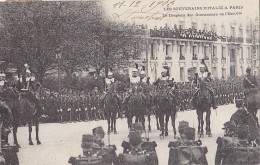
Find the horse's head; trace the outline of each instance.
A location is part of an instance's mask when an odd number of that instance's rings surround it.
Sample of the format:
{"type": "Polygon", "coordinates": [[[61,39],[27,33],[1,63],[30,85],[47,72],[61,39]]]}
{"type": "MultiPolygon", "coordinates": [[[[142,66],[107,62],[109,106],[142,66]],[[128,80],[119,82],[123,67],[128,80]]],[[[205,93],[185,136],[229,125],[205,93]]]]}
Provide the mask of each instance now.
{"type": "Polygon", "coordinates": [[[135,85],[132,87],[132,91],[131,91],[133,95],[140,95],[143,91],[141,86],[135,85]]]}

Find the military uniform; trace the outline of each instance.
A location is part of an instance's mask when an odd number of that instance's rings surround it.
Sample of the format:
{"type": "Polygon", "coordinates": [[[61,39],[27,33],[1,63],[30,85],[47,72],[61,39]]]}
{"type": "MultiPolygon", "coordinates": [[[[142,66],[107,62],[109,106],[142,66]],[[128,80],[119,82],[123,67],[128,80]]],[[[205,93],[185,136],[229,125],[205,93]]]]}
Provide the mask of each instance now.
{"type": "Polygon", "coordinates": [[[249,68],[247,68],[247,75],[244,77],[243,82],[243,86],[245,90],[245,95],[247,95],[256,89],[257,86],[258,88],[258,84],[254,75],[253,77],[250,73],[251,69],[249,68]]]}
{"type": "MultiPolygon", "coordinates": [[[[204,82],[209,83],[212,81],[211,77],[208,75],[210,75],[209,72],[201,72],[198,76],[201,81],[206,81],[204,82]]],[[[212,105],[213,109],[216,109],[217,108],[215,100],[214,92],[213,91],[209,86],[208,84],[207,85],[207,87],[211,96],[212,100],[212,105]]],[[[196,105],[195,101],[195,97],[198,95],[199,89],[194,93],[192,100],[193,107],[197,106],[196,105]]],[[[207,71],[207,67],[204,65],[202,65],[201,68],[205,67],[207,71]]]]}

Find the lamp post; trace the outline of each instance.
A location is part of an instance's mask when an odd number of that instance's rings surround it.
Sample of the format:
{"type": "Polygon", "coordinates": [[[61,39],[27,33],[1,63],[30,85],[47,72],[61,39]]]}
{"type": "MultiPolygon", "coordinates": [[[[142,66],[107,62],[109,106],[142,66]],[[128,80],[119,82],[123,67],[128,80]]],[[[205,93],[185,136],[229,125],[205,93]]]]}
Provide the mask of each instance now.
{"type": "Polygon", "coordinates": [[[58,89],[59,95],[61,91],[61,88],[60,85],[61,87],[60,83],[61,85],[60,80],[60,64],[62,57],[62,53],[60,49],[60,46],[58,46],[55,52],[56,56],[56,58],[58,61],[58,89]]]}

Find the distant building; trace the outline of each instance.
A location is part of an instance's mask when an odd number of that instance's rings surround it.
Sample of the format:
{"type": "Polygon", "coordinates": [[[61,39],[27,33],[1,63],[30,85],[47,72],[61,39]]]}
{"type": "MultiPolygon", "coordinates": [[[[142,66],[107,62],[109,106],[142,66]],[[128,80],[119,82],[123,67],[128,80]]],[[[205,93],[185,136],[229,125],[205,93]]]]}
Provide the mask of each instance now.
{"type": "Polygon", "coordinates": [[[259,74],[259,63],[260,59],[259,52],[259,18],[254,19],[247,19],[247,22],[229,20],[223,20],[226,22],[206,23],[201,19],[197,20],[191,19],[187,20],[183,19],[173,26],[167,25],[163,27],[151,29],[147,35],[147,50],[141,53],[141,57],[135,60],[132,60],[132,63],[137,63],[141,64],[146,63],[146,71],[151,81],[155,81],[159,77],[164,66],[168,66],[170,73],[170,77],[175,79],[177,81],[189,81],[189,79],[194,73],[199,71],[199,67],[200,59],[204,59],[213,77],[221,79],[222,78],[226,79],[233,76],[240,76],[244,74],[247,67],[255,68],[257,74],[259,74]]]}

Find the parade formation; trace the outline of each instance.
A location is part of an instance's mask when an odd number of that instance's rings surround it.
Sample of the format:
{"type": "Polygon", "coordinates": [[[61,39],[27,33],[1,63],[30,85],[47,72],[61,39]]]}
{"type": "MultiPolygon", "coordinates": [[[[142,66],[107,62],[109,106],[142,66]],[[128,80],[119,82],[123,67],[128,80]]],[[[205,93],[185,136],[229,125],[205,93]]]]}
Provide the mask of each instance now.
{"type": "Polygon", "coordinates": [[[259,33],[259,11],[257,3],[230,2],[199,0],[194,3],[187,1],[131,1],[77,1],[73,2],[57,1],[15,2],[7,0],[0,3],[0,165],[142,165],[260,165],[260,78],[259,33]],[[231,17],[228,10],[242,15],[231,17]],[[253,14],[257,10],[257,17],[253,14]]]}
{"type": "Polygon", "coordinates": [[[36,135],[37,145],[41,144],[38,134],[39,130],[39,122],[47,123],[54,122],[62,123],[71,122],[107,120],[108,124],[107,137],[112,133],[117,134],[116,119],[126,117],[129,131],[129,142],[123,142],[122,145],[124,152],[117,157],[116,152],[116,147],[110,144],[106,145],[102,141],[105,135],[103,128],[97,128],[93,130],[94,135],[83,135],[82,138],[83,157],[71,157],[69,161],[72,165],[87,164],[123,164],[127,165],[136,164],[158,164],[158,159],[156,155],[156,142],[150,142],[149,139],[142,139],[142,133],[151,131],[150,120],[151,116],[155,115],[160,138],[162,140],[169,135],[168,124],[169,119],[171,118],[174,135],[173,139],[180,139],[169,143],[170,152],[168,164],[187,164],[185,162],[203,164],[208,164],[206,159],[207,147],[202,145],[203,139],[195,140],[195,128],[190,127],[188,122],[184,121],[179,123],[178,132],[175,126],[175,122],[178,112],[196,110],[198,117],[198,133],[199,137],[204,137],[204,125],[203,112],[206,112],[206,135],[212,137],[210,122],[210,116],[211,108],[216,109],[222,105],[235,103],[238,109],[228,122],[224,124],[225,130],[224,136],[217,140],[216,164],[228,164],[236,160],[238,164],[242,164],[250,160],[254,164],[260,163],[260,160],[253,156],[259,153],[259,125],[257,115],[259,92],[259,81],[255,77],[251,75],[251,69],[247,68],[245,77],[240,77],[230,80],[214,80],[211,78],[203,59],[200,68],[200,73],[196,73],[191,83],[178,83],[170,80],[166,69],[162,70],[161,77],[151,85],[143,70],[133,69],[128,85],[123,91],[119,91],[119,81],[113,77],[113,72],[109,70],[107,78],[104,79],[105,91],[100,91],[96,85],[92,91],[75,92],[69,91],[66,93],[59,94],[42,87],[31,73],[28,64],[24,64],[24,72],[18,73],[16,68],[5,68],[1,74],[1,94],[2,136],[2,153],[7,162],[16,161],[12,164],[18,163],[18,158],[16,154],[20,146],[18,142],[18,138],[16,134],[18,127],[25,124],[29,126],[29,144],[34,145],[31,137],[32,127],[32,121],[34,121],[36,128],[36,135]],[[232,149],[240,154],[249,154],[247,159],[241,159],[237,160],[237,155],[228,155],[233,153],[226,153],[230,144],[232,149]],[[13,126],[14,146],[9,146],[8,136],[10,128],[13,126]],[[148,127],[146,128],[145,119],[147,115],[148,119],[148,127]],[[200,157],[193,157],[192,155],[200,153],[200,157]],[[247,152],[243,147],[248,148],[247,152]],[[185,155],[186,151],[189,156],[185,155]]]}

